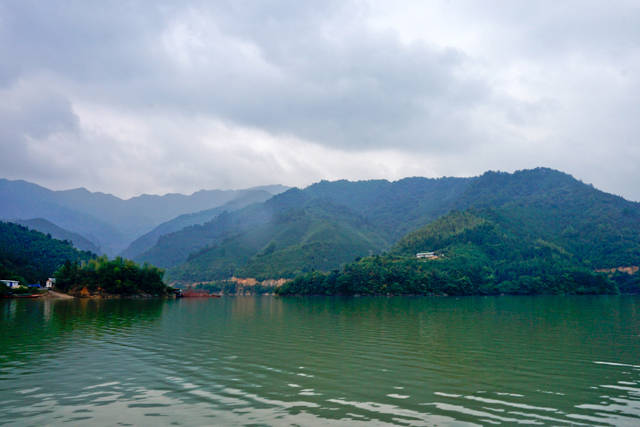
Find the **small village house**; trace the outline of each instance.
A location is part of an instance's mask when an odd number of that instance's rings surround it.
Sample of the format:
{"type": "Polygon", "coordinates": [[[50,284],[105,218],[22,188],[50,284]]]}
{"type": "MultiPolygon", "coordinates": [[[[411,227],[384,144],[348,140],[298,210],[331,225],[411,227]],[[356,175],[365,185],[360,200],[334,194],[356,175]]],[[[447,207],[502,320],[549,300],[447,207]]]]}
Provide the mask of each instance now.
{"type": "Polygon", "coordinates": [[[48,289],[52,289],[55,285],[56,279],[54,278],[48,278],[45,284],[45,288],[48,289]]]}
{"type": "Polygon", "coordinates": [[[12,289],[18,288],[20,286],[19,281],[15,280],[0,280],[0,282],[2,282],[8,287],[12,289]]]}
{"type": "Polygon", "coordinates": [[[419,252],[416,254],[416,258],[421,259],[434,259],[439,257],[434,253],[436,252],[419,252]]]}

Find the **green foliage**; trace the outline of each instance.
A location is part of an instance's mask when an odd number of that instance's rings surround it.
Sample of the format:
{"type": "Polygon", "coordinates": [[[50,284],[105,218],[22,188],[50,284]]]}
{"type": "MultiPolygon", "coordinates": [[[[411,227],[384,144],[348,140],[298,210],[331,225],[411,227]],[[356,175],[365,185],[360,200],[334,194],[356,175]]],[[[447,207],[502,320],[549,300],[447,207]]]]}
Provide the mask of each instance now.
{"type": "Polygon", "coordinates": [[[222,280],[206,283],[202,283],[197,285],[192,289],[203,290],[209,293],[212,293],[228,295],[261,295],[274,293],[276,288],[274,285],[266,285],[259,283],[252,285],[242,285],[230,280],[222,280]]]}
{"type": "Polygon", "coordinates": [[[387,255],[368,257],[347,265],[341,270],[328,273],[315,272],[299,276],[292,281],[281,286],[277,292],[282,295],[295,294],[307,294],[376,295],[380,294],[459,295],[530,294],[587,294],[618,293],[616,285],[604,275],[595,273],[566,250],[554,243],[540,239],[528,238],[510,228],[510,223],[494,211],[481,210],[477,211],[454,212],[406,236],[387,255]],[[435,250],[439,258],[431,260],[415,259],[415,252],[435,250]]]}
{"type": "Polygon", "coordinates": [[[197,281],[228,277],[232,274],[254,277],[280,278],[315,269],[332,269],[361,255],[368,255],[389,247],[394,240],[409,230],[447,212],[448,207],[469,183],[469,179],[449,178],[437,179],[409,178],[393,183],[382,180],[355,182],[342,181],[318,183],[303,190],[292,189],[263,203],[247,207],[236,212],[226,213],[203,225],[191,226],[159,238],[155,246],[136,259],[169,268],[168,277],[178,280],[197,281]],[[261,257],[272,243],[275,245],[272,258],[261,257]]]}
{"type": "Polygon", "coordinates": [[[263,224],[254,226],[250,230],[233,235],[211,246],[192,254],[185,263],[169,270],[170,280],[193,281],[220,280],[235,276],[262,279],[292,277],[298,274],[316,269],[326,270],[350,261],[359,255],[383,248],[385,244],[362,218],[348,211],[324,202],[312,202],[301,208],[292,208],[273,216],[263,224]]]}
{"type": "Polygon", "coordinates": [[[146,264],[141,267],[133,261],[118,257],[111,261],[105,255],[81,264],[77,262],[67,262],[55,272],[56,288],[64,292],[78,292],[84,288],[91,294],[99,293],[121,295],[130,295],[147,294],[157,296],[170,294],[171,288],[165,285],[162,280],[164,272],[156,267],[146,264]]]}
{"type": "Polygon", "coordinates": [[[70,242],[57,240],[48,235],[32,230],[17,224],[0,222],[0,273],[1,279],[10,279],[19,280],[22,284],[38,282],[43,282],[54,273],[54,271],[66,261],[74,262],[88,260],[93,254],[76,250],[70,242]]]}
{"type": "Polygon", "coordinates": [[[141,259],[168,268],[169,279],[187,282],[226,279],[233,275],[260,279],[290,277],[315,271],[329,271],[357,258],[388,250],[395,255],[413,256],[417,251],[448,250],[467,262],[490,262],[498,273],[511,277],[516,274],[502,265],[522,263],[523,267],[532,271],[560,261],[563,268],[593,269],[640,264],[640,205],[597,190],[563,173],[549,169],[540,168],[512,173],[489,172],[477,178],[410,178],[392,182],[382,180],[355,182],[342,181],[317,183],[303,190],[293,189],[262,203],[216,217],[213,221],[163,236],[141,259]]]}
{"type": "Polygon", "coordinates": [[[621,272],[617,272],[610,276],[610,279],[614,281],[619,289],[621,293],[630,294],[640,294],[640,273],[636,273],[632,275],[625,273],[621,272]]]}

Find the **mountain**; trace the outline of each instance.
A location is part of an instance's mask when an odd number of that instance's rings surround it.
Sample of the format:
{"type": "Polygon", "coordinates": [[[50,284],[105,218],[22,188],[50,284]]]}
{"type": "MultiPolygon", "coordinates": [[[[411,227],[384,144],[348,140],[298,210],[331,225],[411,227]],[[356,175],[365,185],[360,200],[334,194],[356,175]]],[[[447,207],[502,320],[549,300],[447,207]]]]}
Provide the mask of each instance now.
{"type": "Polygon", "coordinates": [[[14,223],[0,222],[0,275],[10,277],[1,277],[4,279],[19,278],[30,283],[46,280],[47,277],[51,277],[57,268],[67,261],[86,261],[94,255],[85,251],[78,251],[68,242],[55,239],[42,233],[14,223]]]}
{"type": "Polygon", "coordinates": [[[161,237],[155,246],[135,259],[164,267],[174,267],[190,258],[184,268],[168,272],[168,279],[195,280],[213,275],[217,277],[227,274],[232,265],[251,266],[246,272],[260,272],[285,273],[289,276],[308,268],[321,268],[334,267],[354,256],[365,255],[388,246],[406,230],[426,219],[434,219],[446,211],[446,205],[451,204],[470,182],[466,179],[454,178],[429,179],[423,178],[410,178],[392,183],[382,180],[355,182],[342,181],[332,182],[324,181],[301,190],[293,189],[276,196],[263,203],[222,215],[203,225],[189,227],[161,237]],[[224,256],[225,263],[218,268],[204,267],[214,255],[206,253],[208,248],[233,253],[238,258],[231,263],[230,256],[224,256]],[[322,251],[332,255],[317,257],[318,252],[307,246],[303,252],[296,245],[307,242],[307,232],[314,237],[309,242],[324,243],[322,251]],[[357,236],[354,245],[345,251],[339,241],[342,236],[357,236]],[[269,257],[260,256],[268,248],[273,251],[269,257]],[[339,228],[332,233],[326,228],[332,224],[339,228]],[[289,239],[292,234],[303,240],[289,239]],[[316,228],[324,230],[321,234],[315,233],[316,228]],[[289,230],[302,230],[295,233],[289,230]]]}
{"type": "Polygon", "coordinates": [[[25,181],[12,181],[0,179],[0,219],[5,220],[36,218],[44,218],[64,229],[83,235],[96,245],[107,251],[112,245],[116,245],[124,238],[115,227],[81,211],[60,204],[56,198],[56,192],[25,181]]]}
{"type": "Polygon", "coordinates": [[[634,271],[640,263],[640,205],[600,191],[565,174],[547,169],[537,169],[511,174],[488,172],[472,183],[455,205],[465,210],[456,210],[404,236],[384,255],[359,259],[330,274],[315,273],[303,275],[279,289],[280,294],[440,294],[457,295],[509,293],[514,294],[535,294],[544,293],[577,294],[631,292],[640,292],[640,274],[630,275],[616,270],[634,271]],[[434,252],[429,258],[418,259],[416,253],[434,252]],[[609,271],[607,276],[598,271],[609,271]]]}
{"type": "Polygon", "coordinates": [[[147,261],[169,268],[167,279],[185,282],[202,281],[237,276],[264,278],[292,277],[311,269],[326,270],[337,268],[351,257],[364,256],[390,248],[406,233],[428,224],[452,211],[487,209],[497,212],[510,231],[522,239],[550,242],[571,254],[580,265],[604,268],[638,264],[640,231],[640,205],[600,191],[564,173],[546,168],[539,168],[512,173],[488,172],[479,177],[430,179],[422,178],[409,178],[394,182],[382,180],[354,182],[342,181],[317,183],[302,190],[292,189],[265,202],[222,215],[207,223],[190,227],[161,237],[156,245],[140,256],[138,261],[147,261]],[[354,245],[346,248],[342,243],[344,235],[353,240],[354,245]],[[308,240],[322,250],[303,246],[308,240]]]}
{"type": "Polygon", "coordinates": [[[11,222],[22,225],[28,228],[42,233],[51,235],[54,239],[66,241],[70,241],[74,247],[82,251],[88,251],[96,254],[100,253],[100,249],[92,242],[81,235],[64,229],[43,218],[33,218],[35,219],[21,220],[12,220],[11,222]]]}
{"type": "Polygon", "coordinates": [[[249,227],[242,227],[245,231],[236,233],[237,227],[228,237],[223,233],[215,244],[191,255],[186,262],[177,266],[169,271],[168,279],[181,281],[223,279],[236,275],[242,277],[255,277],[261,279],[277,277],[292,277],[300,272],[317,269],[326,270],[347,262],[362,254],[369,254],[384,248],[386,242],[364,218],[340,206],[323,201],[313,201],[292,209],[273,211],[271,216],[260,222],[256,221],[249,227]]]}
{"type": "Polygon", "coordinates": [[[217,207],[245,194],[247,191],[260,190],[276,194],[288,188],[279,185],[259,187],[246,190],[201,190],[190,195],[168,194],[163,196],[143,195],[125,200],[105,193],[93,193],[83,188],[61,191],[53,191],[29,182],[0,179],[0,219],[12,219],[43,218],[69,231],[83,235],[107,254],[113,255],[125,249],[129,243],[161,223],[180,215],[217,207]]]}
{"type": "Polygon", "coordinates": [[[293,294],[341,294],[345,295],[362,294],[492,295],[497,294],[590,294],[617,293],[619,289],[614,282],[604,275],[594,271],[591,265],[555,242],[544,240],[521,229],[502,213],[488,209],[471,209],[463,212],[455,211],[406,236],[385,255],[363,258],[329,274],[313,273],[300,276],[279,288],[277,292],[282,295],[293,294]],[[434,254],[428,258],[418,259],[415,253],[431,249],[434,254]]]}
{"type": "Polygon", "coordinates": [[[234,199],[218,207],[197,212],[181,215],[159,225],[149,232],[140,237],[134,241],[123,251],[121,255],[126,258],[136,258],[154,246],[162,235],[169,234],[180,230],[188,226],[202,224],[210,221],[222,213],[234,211],[253,203],[263,202],[274,195],[266,190],[247,190],[234,199]]]}

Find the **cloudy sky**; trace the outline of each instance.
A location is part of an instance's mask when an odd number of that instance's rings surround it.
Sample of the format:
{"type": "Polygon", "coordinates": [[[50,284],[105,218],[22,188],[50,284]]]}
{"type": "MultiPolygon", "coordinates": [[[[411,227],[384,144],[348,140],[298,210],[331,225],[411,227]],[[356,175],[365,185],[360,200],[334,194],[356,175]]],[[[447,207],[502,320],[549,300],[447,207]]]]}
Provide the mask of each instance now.
{"type": "Polygon", "coordinates": [[[471,176],[487,170],[513,170],[542,166],[563,170],[596,187],[640,201],[640,1],[627,1],[335,1],[154,1],[53,1],[4,0],[0,5],[0,177],[29,180],[54,189],[85,187],[126,197],[142,193],[190,192],[203,188],[238,188],[271,183],[302,186],[321,179],[401,178],[407,176],[471,176]]]}

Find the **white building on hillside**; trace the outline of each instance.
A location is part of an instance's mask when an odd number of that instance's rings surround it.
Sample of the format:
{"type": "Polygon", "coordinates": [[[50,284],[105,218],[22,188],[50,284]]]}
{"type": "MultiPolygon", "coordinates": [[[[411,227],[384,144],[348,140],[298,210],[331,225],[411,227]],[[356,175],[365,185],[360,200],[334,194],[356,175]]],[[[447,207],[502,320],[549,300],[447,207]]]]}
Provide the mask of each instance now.
{"type": "Polygon", "coordinates": [[[421,259],[431,259],[438,258],[435,252],[420,252],[416,254],[416,258],[421,259]]]}
{"type": "Polygon", "coordinates": [[[45,287],[47,289],[51,289],[55,286],[56,280],[55,278],[48,278],[46,282],[45,287]]]}
{"type": "Polygon", "coordinates": [[[15,289],[13,288],[17,288],[20,286],[19,281],[13,280],[0,280],[0,282],[2,282],[10,288],[15,289]]]}

